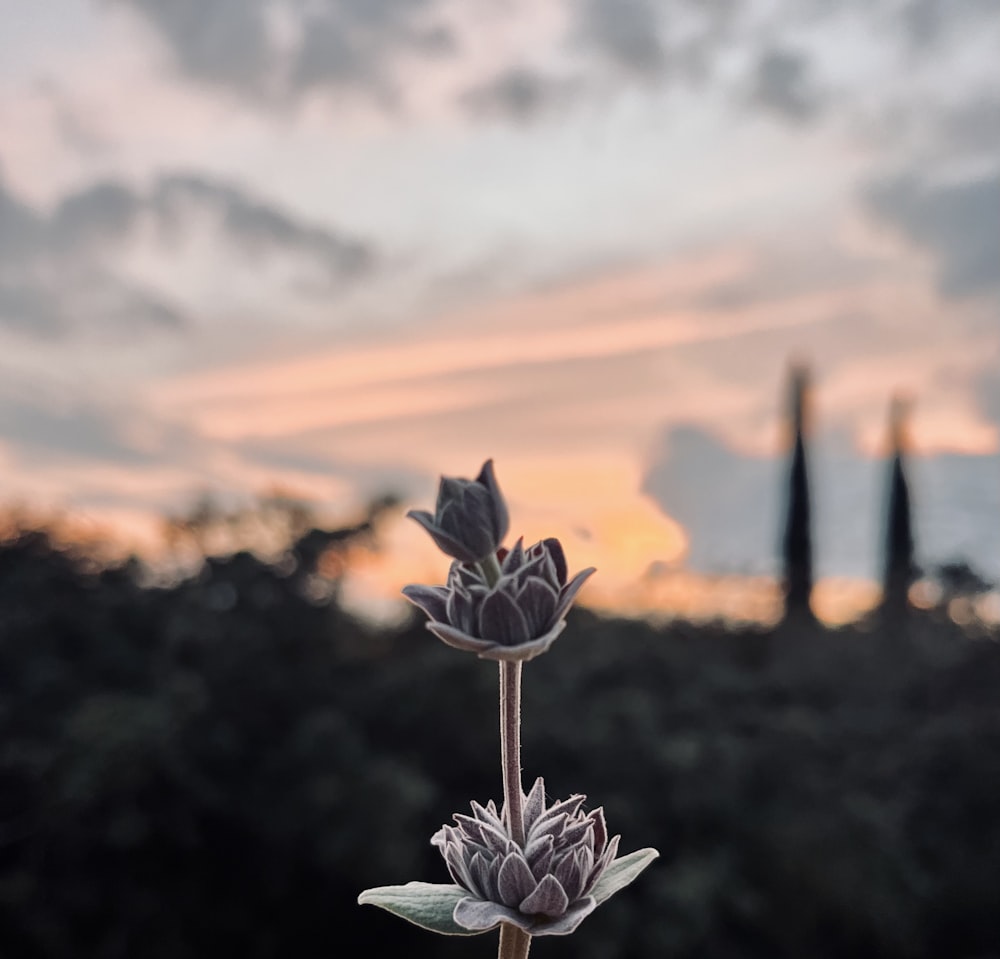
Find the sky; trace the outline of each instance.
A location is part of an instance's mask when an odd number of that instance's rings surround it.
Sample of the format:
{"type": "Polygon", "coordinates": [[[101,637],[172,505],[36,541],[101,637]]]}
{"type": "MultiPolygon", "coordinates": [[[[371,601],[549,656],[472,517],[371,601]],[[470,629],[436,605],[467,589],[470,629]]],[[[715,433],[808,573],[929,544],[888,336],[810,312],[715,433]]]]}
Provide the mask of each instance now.
{"type": "MultiPolygon", "coordinates": [[[[891,396],[910,396],[912,451],[924,472],[925,540],[999,567],[1000,334],[1000,6],[989,0],[177,0],[0,0],[0,501],[69,512],[137,547],[151,550],[162,516],[182,514],[205,491],[233,503],[277,487],[311,499],[324,515],[345,517],[387,489],[415,507],[432,504],[438,474],[471,476],[492,456],[520,536],[563,536],[572,565],[600,567],[583,597],[603,606],[691,602],[689,574],[773,574],[777,484],[785,442],[780,418],[789,362],[807,362],[813,373],[816,441],[833,476],[820,569],[831,581],[874,576],[879,475],[891,396]],[[953,463],[972,479],[957,491],[933,478],[953,463]],[[948,522],[949,495],[960,499],[962,522],[948,522]],[[650,600],[651,576],[673,573],[650,600]]],[[[442,564],[412,525],[395,522],[357,589],[393,594],[403,582],[442,580],[442,564]]]]}

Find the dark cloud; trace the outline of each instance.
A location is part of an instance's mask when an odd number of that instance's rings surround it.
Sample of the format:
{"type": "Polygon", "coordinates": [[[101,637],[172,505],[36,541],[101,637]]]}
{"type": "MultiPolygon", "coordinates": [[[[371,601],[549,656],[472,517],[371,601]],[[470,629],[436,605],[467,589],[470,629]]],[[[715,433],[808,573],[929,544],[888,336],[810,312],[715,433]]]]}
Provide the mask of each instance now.
{"type": "Polygon", "coordinates": [[[118,0],[139,13],[151,23],[166,42],[181,69],[193,78],[245,92],[263,93],[266,78],[273,73],[275,62],[266,19],[268,0],[214,0],[210,4],[197,0],[118,0]]]}
{"type": "Polygon", "coordinates": [[[321,279],[316,288],[324,294],[373,268],[374,250],[363,242],[318,225],[301,222],[278,207],[228,183],[194,175],[163,176],[146,192],[120,182],[106,181],[65,196],[47,216],[20,201],[0,182],[0,326],[41,337],[56,337],[90,329],[122,333],[139,329],[178,329],[186,320],[169,296],[131,281],[115,264],[116,257],[142,224],[149,223],[164,241],[178,238],[195,221],[209,216],[227,244],[255,262],[277,254],[293,256],[321,279]]]}
{"type": "Polygon", "coordinates": [[[645,75],[657,74],[666,65],[667,49],[663,38],[659,7],[651,0],[579,0],[576,10],[577,21],[576,28],[582,40],[605,57],[615,66],[627,72],[645,75]]]}
{"type": "Polygon", "coordinates": [[[453,52],[456,39],[436,15],[436,0],[290,0],[279,6],[268,0],[118,0],[143,16],[164,39],[181,71],[192,78],[227,90],[241,97],[279,104],[307,90],[362,91],[393,99],[397,92],[394,65],[399,55],[438,57],[453,52]],[[277,12],[288,24],[295,43],[282,42],[273,23],[277,12]]]}
{"type": "Polygon", "coordinates": [[[785,49],[771,49],[762,54],[757,63],[752,86],[752,101],[764,109],[794,123],[803,123],[815,118],[820,111],[821,101],[811,82],[809,60],[803,54],[785,49]]]}
{"type": "Polygon", "coordinates": [[[951,39],[962,29],[981,28],[990,20],[996,20],[1000,15],[1000,6],[993,0],[911,0],[900,9],[900,19],[906,34],[915,47],[930,50],[951,39]]]}
{"type": "Polygon", "coordinates": [[[871,214],[901,234],[915,246],[932,254],[937,264],[937,284],[940,292],[947,297],[959,297],[1000,291],[1000,173],[993,172],[955,183],[930,183],[915,175],[906,174],[879,182],[865,190],[865,201],[871,214]]]}
{"type": "Polygon", "coordinates": [[[136,215],[137,206],[130,193],[106,184],[66,197],[47,218],[15,198],[0,180],[0,326],[41,338],[60,337],[80,328],[95,327],[125,330],[138,327],[178,327],[182,317],[166,298],[122,278],[118,278],[101,263],[95,248],[126,230],[136,215]]]}
{"type": "Polygon", "coordinates": [[[964,152],[1000,154],[1000,94],[995,92],[991,94],[984,94],[950,109],[942,110],[938,121],[939,137],[945,143],[958,145],[964,152]]]}
{"type": "Polygon", "coordinates": [[[434,5],[432,0],[329,0],[313,7],[303,19],[303,40],[295,55],[290,74],[293,88],[297,91],[326,87],[339,88],[362,87],[395,101],[398,92],[390,61],[400,52],[434,58],[451,54],[457,48],[456,40],[448,28],[427,18],[434,5]]]}
{"type": "Polygon", "coordinates": [[[6,188],[0,177],[0,265],[6,261],[16,264],[43,246],[44,225],[41,218],[28,205],[21,202],[6,188]]]}
{"type": "Polygon", "coordinates": [[[569,79],[554,77],[529,67],[516,66],[502,72],[486,83],[470,88],[462,97],[462,104],[470,115],[487,118],[494,118],[519,122],[529,122],[543,115],[566,106],[581,89],[579,82],[569,79]]]}
{"type": "Polygon", "coordinates": [[[57,206],[46,228],[48,244],[67,251],[118,241],[125,237],[133,227],[143,207],[143,199],[128,187],[116,182],[105,181],[94,185],[63,198],[57,206]]]}
{"type": "Polygon", "coordinates": [[[146,329],[179,329],[185,324],[183,314],[164,297],[96,269],[70,267],[56,275],[48,271],[40,271],[24,276],[6,276],[0,268],[0,326],[27,335],[44,339],[65,337],[88,327],[117,333],[146,329]]]}
{"type": "MultiPolygon", "coordinates": [[[[647,467],[641,489],[684,526],[691,540],[687,566],[706,573],[776,573],[787,471],[785,457],[759,457],[739,453],[695,425],[665,429],[647,467]]],[[[996,481],[1000,456],[943,455],[911,459],[909,477],[916,509],[916,535],[920,561],[927,565],[963,557],[992,576],[1000,572],[1000,556],[991,519],[1000,507],[1000,486],[996,481]]],[[[886,462],[868,459],[837,444],[835,437],[820,435],[811,443],[810,476],[813,494],[816,563],[818,575],[878,577],[886,462]]]]}
{"type": "Polygon", "coordinates": [[[776,561],[779,472],[775,460],[741,455],[732,451],[712,435],[693,425],[669,427],[663,433],[645,472],[641,489],[669,515],[681,524],[690,538],[690,548],[685,562],[693,569],[718,573],[772,573],[776,561]]]}
{"type": "Polygon", "coordinates": [[[19,460],[35,463],[58,460],[95,459],[131,466],[153,464],[157,458],[128,440],[121,413],[87,403],[66,407],[56,403],[46,404],[27,400],[23,397],[8,396],[0,399],[0,437],[15,449],[19,460]]]}
{"type": "Polygon", "coordinates": [[[368,244],[326,228],[303,223],[280,209],[229,184],[195,175],[173,175],[160,180],[146,202],[165,229],[176,229],[188,213],[211,212],[217,215],[219,224],[226,237],[252,257],[270,253],[289,252],[315,260],[331,281],[341,281],[355,277],[369,270],[374,264],[374,252],[368,244]]]}

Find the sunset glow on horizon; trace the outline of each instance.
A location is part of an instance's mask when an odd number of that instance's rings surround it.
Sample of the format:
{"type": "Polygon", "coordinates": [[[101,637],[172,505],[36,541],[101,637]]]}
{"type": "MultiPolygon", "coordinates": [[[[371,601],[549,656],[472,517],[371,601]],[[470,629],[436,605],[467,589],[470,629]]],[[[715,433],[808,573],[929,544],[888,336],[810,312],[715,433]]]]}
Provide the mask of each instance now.
{"type": "MultiPolygon", "coordinates": [[[[450,0],[256,0],[214,7],[157,0],[56,0],[9,12],[0,42],[0,502],[63,517],[84,541],[104,529],[120,549],[161,556],[163,517],[183,515],[205,493],[232,504],[280,487],[310,502],[324,522],[346,521],[385,491],[426,506],[441,474],[471,475],[491,456],[525,537],[561,536],[574,566],[601,569],[582,598],[601,610],[710,614],[748,583],[764,618],[774,592],[786,437],[784,399],[789,363],[806,362],[813,374],[820,587],[815,601],[834,618],[870,604],[878,559],[888,409],[894,395],[909,395],[918,549],[928,567],[962,557],[1000,579],[1000,83],[990,39],[1000,35],[1000,14],[982,5],[883,0],[866,6],[792,2],[725,4],[599,0],[456,4],[450,0]]],[[[383,552],[361,562],[348,591],[379,602],[437,568],[410,523],[388,523],[383,552]]]]}

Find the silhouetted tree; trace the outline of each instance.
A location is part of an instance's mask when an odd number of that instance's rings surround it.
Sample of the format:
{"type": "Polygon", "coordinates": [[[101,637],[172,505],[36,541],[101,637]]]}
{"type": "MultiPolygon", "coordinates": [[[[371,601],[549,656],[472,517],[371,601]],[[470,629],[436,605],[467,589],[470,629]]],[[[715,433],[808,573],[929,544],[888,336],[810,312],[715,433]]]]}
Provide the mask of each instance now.
{"type": "Polygon", "coordinates": [[[906,476],[904,455],[906,444],[905,426],[906,404],[899,398],[894,398],[890,413],[890,440],[892,455],[889,468],[886,503],[886,516],[883,579],[883,607],[887,612],[898,615],[904,612],[908,605],[908,593],[917,572],[914,556],[914,540],[912,528],[910,497],[906,476]]]}
{"type": "Polygon", "coordinates": [[[793,439],[788,485],[787,512],[782,544],[785,618],[800,617],[813,618],[810,603],[813,582],[810,498],[806,451],[808,372],[804,366],[794,366],[791,375],[790,408],[790,422],[793,439]]]}

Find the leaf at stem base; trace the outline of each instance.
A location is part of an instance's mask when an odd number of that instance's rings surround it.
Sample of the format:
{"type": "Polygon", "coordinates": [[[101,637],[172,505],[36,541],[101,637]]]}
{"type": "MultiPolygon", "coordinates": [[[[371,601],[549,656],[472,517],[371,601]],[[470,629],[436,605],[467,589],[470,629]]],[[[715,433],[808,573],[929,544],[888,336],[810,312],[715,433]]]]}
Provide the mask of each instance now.
{"type": "Polygon", "coordinates": [[[358,903],[375,905],[420,927],[439,934],[469,936],[481,934],[479,930],[468,930],[454,922],[453,915],[455,906],[459,900],[468,896],[468,892],[458,885],[429,883],[413,881],[404,885],[383,886],[365,890],[358,898],[358,903]]]}

